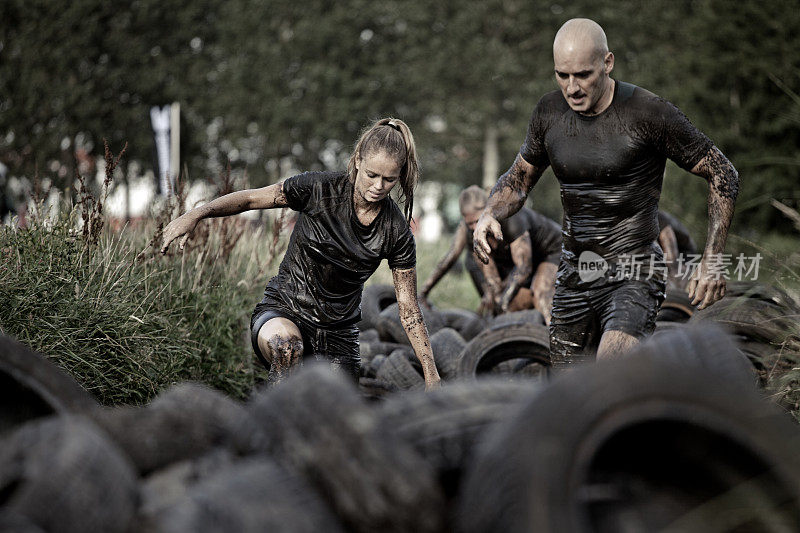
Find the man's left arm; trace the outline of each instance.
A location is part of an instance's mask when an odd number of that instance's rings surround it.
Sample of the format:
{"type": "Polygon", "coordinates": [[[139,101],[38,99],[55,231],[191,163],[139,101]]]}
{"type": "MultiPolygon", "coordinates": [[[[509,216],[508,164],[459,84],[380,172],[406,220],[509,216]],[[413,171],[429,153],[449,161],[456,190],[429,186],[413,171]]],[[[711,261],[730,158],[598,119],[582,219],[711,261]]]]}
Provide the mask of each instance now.
{"type": "Polygon", "coordinates": [[[693,305],[699,304],[698,309],[704,309],[724,297],[727,283],[721,273],[721,255],[724,250],[729,227],[733,216],[735,202],[739,188],[739,177],[735,168],[716,146],[712,146],[706,155],[692,168],[691,172],[706,179],[709,183],[708,198],[708,234],[701,262],[688,286],[688,293],[693,305]]]}

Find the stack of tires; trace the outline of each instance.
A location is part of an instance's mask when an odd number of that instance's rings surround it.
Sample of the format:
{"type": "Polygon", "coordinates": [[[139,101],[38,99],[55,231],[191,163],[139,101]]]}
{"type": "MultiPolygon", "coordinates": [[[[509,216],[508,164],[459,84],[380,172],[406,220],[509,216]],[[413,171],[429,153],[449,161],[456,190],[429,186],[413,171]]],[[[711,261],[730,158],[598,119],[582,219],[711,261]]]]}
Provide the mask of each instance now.
{"type": "MultiPolygon", "coordinates": [[[[454,368],[457,381],[432,392],[417,390],[387,394],[382,402],[368,402],[348,378],[321,364],[309,364],[275,387],[258,391],[244,404],[202,385],[184,383],[168,388],[148,405],[101,409],[69,378],[36,354],[8,341],[15,353],[0,360],[33,361],[30,372],[39,376],[41,402],[63,394],[83,397],[7,422],[0,434],[0,531],[29,532],[137,531],[148,532],[354,531],[358,532],[619,531],[799,531],[800,523],[800,427],[784,412],[761,396],[749,360],[737,349],[735,338],[713,327],[675,329],[656,335],[623,359],[575,368],[545,380],[511,379],[496,367],[528,357],[538,341],[518,334],[505,346],[496,332],[530,329],[533,324],[512,323],[490,326],[462,347],[477,342],[484,354],[454,368]]],[[[3,409],[11,410],[11,399],[5,396],[3,409]]]]}
{"type": "MultiPolygon", "coordinates": [[[[543,317],[538,311],[532,310],[513,312],[490,319],[485,319],[470,311],[458,309],[442,310],[424,307],[423,312],[439,374],[446,381],[472,379],[481,374],[503,375],[505,379],[526,378],[544,378],[549,364],[549,340],[543,317]]],[[[373,285],[365,288],[362,303],[361,341],[362,375],[360,383],[363,392],[369,397],[378,398],[397,390],[416,390],[424,387],[422,370],[400,322],[393,287],[389,285],[373,285]]]]}

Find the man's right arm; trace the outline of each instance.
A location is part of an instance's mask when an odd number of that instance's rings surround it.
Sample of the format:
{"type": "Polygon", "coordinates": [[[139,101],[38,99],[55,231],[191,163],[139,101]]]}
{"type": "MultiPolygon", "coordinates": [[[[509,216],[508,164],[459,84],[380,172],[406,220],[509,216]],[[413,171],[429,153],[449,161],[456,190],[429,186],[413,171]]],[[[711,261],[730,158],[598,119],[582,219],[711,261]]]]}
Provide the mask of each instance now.
{"type": "Polygon", "coordinates": [[[447,254],[439,262],[422,287],[420,292],[420,296],[423,300],[427,300],[428,295],[433,288],[444,275],[453,265],[466,246],[468,229],[465,223],[461,221],[454,236],[453,242],[447,254]]]}
{"type": "Polygon", "coordinates": [[[491,248],[486,238],[490,232],[499,242],[503,238],[499,220],[505,219],[517,212],[523,206],[530,191],[545,170],[546,166],[534,166],[518,154],[510,169],[499,178],[492,190],[486,207],[483,211],[474,231],[474,250],[479,259],[484,263],[488,261],[491,248]]]}

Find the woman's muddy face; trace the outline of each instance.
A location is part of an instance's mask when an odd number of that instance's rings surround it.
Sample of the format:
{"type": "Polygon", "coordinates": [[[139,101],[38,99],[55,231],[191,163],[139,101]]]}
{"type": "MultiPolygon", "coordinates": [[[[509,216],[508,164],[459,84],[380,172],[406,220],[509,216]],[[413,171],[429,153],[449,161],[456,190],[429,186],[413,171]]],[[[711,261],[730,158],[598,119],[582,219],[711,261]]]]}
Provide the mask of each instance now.
{"type": "Polygon", "coordinates": [[[357,196],[369,203],[373,203],[381,201],[386,197],[400,180],[402,165],[396,158],[383,151],[369,152],[363,157],[359,159],[354,187],[357,196]]]}

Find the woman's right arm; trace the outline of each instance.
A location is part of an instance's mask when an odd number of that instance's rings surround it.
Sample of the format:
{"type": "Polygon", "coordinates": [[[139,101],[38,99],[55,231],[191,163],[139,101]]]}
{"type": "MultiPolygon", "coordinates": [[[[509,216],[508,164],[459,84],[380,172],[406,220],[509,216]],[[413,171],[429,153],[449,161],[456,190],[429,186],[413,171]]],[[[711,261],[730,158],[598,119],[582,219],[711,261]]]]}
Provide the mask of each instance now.
{"type": "Polygon", "coordinates": [[[182,236],[179,247],[182,251],[186,242],[199,221],[206,218],[234,215],[250,210],[283,207],[288,205],[286,197],[283,192],[282,182],[261,188],[238,191],[217,198],[208,203],[191,210],[171,222],[163,231],[163,243],[161,249],[162,254],[166,252],[171,242],[182,236]]]}

